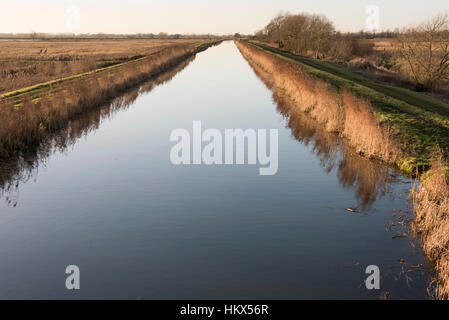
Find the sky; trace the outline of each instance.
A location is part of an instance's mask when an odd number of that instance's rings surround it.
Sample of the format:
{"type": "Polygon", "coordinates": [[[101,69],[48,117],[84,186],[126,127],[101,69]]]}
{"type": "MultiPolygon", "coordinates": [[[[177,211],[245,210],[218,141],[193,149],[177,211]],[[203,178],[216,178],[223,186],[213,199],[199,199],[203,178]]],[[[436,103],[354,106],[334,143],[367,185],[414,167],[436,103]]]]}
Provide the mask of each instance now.
{"type": "Polygon", "coordinates": [[[449,12],[449,0],[443,0],[325,0],[195,0],[125,0],[39,0],[0,0],[0,33],[44,32],[57,33],[128,33],[157,33],[161,32],[186,34],[195,33],[230,34],[237,33],[250,34],[262,28],[280,11],[295,13],[303,12],[323,14],[333,21],[339,31],[358,31],[366,28],[367,21],[374,16],[366,13],[367,6],[372,5],[379,7],[379,28],[383,30],[409,26],[443,12],[449,12]]]}

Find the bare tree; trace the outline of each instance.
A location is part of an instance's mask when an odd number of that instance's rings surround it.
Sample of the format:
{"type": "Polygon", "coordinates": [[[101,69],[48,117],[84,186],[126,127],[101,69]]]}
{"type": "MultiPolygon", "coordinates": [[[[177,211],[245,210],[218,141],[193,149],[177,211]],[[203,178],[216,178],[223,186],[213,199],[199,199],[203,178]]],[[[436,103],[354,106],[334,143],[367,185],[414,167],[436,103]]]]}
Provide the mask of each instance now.
{"type": "Polygon", "coordinates": [[[322,15],[311,15],[303,13],[299,14],[280,13],[264,28],[264,33],[268,41],[272,43],[277,43],[281,48],[284,47],[288,50],[297,54],[306,54],[310,53],[317,58],[326,53],[330,50],[331,38],[335,35],[335,30],[332,22],[322,15]]]}
{"type": "Polygon", "coordinates": [[[405,63],[405,68],[414,80],[425,87],[430,88],[434,88],[443,82],[448,82],[449,78],[449,16],[445,14],[436,16],[430,20],[416,27],[407,29],[401,32],[397,37],[398,50],[405,63]]]}
{"type": "Polygon", "coordinates": [[[166,39],[169,37],[168,33],[162,32],[161,32],[157,35],[157,39],[165,40],[166,39]]]}
{"type": "Polygon", "coordinates": [[[276,17],[271,20],[269,24],[265,27],[264,32],[270,42],[274,43],[278,43],[279,47],[283,47],[281,29],[284,22],[284,21],[289,14],[280,12],[276,17]]]}
{"type": "Polygon", "coordinates": [[[302,14],[297,15],[290,15],[286,16],[284,20],[280,29],[280,35],[281,41],[284,45],[286,49],[297,54],[306,54],[307,52],[309,42],[308,31],[308,21],[306,16],[302,14]]]}
{"type": "Polygon", "coordinates": [[[316,15],[309,17],[310,23],[310,31],[309,36],[311,44],[310,48],[313,50],[315,58],[320,58],[320,55],[326,53],[330,48],[330,42],[332,38],[335,34],[335,30],[332,22],[324,16],[320,15],[321,16],[316,15]]]}
{"type": "Polygon", "coordinates": [[[329,51],[329,55],[335,59],[349,60],[348,59],[353,55],[354,48],[354,44],[353,46],[354,41],[348,37],[338,32],[337,32],[333,38],[331,42],[331,47],[329,51]]]}

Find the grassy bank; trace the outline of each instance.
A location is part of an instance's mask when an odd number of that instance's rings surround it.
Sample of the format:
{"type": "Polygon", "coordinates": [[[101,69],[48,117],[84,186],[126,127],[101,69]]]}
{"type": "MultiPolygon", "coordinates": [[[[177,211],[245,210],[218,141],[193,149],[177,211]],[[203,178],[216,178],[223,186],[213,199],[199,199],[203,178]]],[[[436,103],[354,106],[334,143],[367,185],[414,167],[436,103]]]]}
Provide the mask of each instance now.
{"type": "Polygon", "coordinates": [[[355,151],[369,158],[375,158],[391,163],[398,162],[401,154],[400,147],[394,138],[394,132],[387,126],[381,125],[372,111],[369,101],[358,97],[345,87],[338,90],[327,82],[319,78],[310,76],[299,64],[283,59],[248,43],[239,41],[237,45],[243,55],[249,62],[257,65],[273,76],[273,86],[282,90],[295,104],[290,113],[307,113],[329,131],[337,133],[348,141],[355,151]]]}
{"type": "Polygon", "coordinates": [[[169,47],[147,56],[115,65],[76,75],[39,84],[4,94],[0,99],[0,117],[2,124],[0,128],[0,158],[5,159],[24,152],[32,146],[36,145],[47,135],[66,125],[73,117],[91,108],[108,103],[112,98],[141,83],[157,76],[163,72],[213,45],[219,43],[211,41],[197,46],[192,44],[185,44],[169,47]]]}
{"type": "MultiPolygon", "coordinates": [[[[217,43],[217,41],[206,41],[189,44],[191,43],[177,45],[168,45],[164,47],[154,47],[150,54],[144,55],[139,55],[131,57],[126,57],[119,60],[102,61],[98,63],[96,68],[89,68],[93,70],[72,74],[65,77],[58,77],[54,78],[28,86],[24,86],[11,91],[5,92],[0,94],[0,103],[3,103],[7,100],[12,101],[16,104],[20,104],[21,100],[25,95],[29,95],[33,99],[38,98],[42,92],[44,92],[49,89],[55,90],[57,86],[62,83],[68,84],[67,83],[91,76],[95,74],[108,73],[113,73],[125,67],[130,64],[137,64],[144,63],[144,60],[150,58],[173,48],[192,45],[195,48],[196,52],[200,52],[217,43]]],[[[20,81],[20,83],[27,83],[36,79],[32,77],[26,77],[30,79],[20,81]]],[[[84,61],[79,62],[82,66],[85,61],[84,61]]]]}
{"type": "Polygon", "coordinates": [[[94,40],[84,41],[0,41],[0,94],[46,82],[75,75],[137,59],[152,54],[169,47],[188,44],[194,44],[202,40],[94,40]]]}
{"type": "Polygon", "coordinates": [[[274,88],[275,92],[293,101],[285,112],[291,119],[306,113],[323,126],[325,130],[336,133],[343,137],[354,150],[369,158],[375,158],[397,165],[406,173],[410,173],[421,165],[421,169],[429,169],[420,176],[421,180],[411,192],[415,216],[412,228],[421,239],[423,249],[427,257],[434,263],[437,275],[432,284],[432,294],[438,299],[449,299],[449,186],[447,182],[447,148],[435,158],[436,149],[447,147],[448,140],[447,129],[447,106],[438,101],[404,89],[379,85],[325,62],[299,57],[260,45],[256,45],[245,42],[237,42],[240,51],[253,68],[270,75],[267,85],[274,88]]]}
{"type": "Polygon", "coordinates": [[[28,147],[25,154],[0,161],[0,198],[4,198],[9,206],[15,206],[17,199],[13,194],[18,194],[20,187],[27,182],[34,178],[37,170],[41,165],[46,163],[48,157],[57,151],[61,152],[65,152],[81,138],[85,136],[89,133],[98,129],[103,121],[112,118],[117,113],[131,107],[137,98],[142,94],[151,92],[157,86],[167,82],[189,65],[196,57],[192,56],[173,67],[166,70],[152,79],[121,94],[109,103],[97,108],[91,108],[72,117],[68,124],[53,132],[48,134],[44,137],[43,141],[38,144],[28,147]]]}
{"type": "Polygon", "coordinates": [[[363,98],[369,102],[373,111],[381,125],[387,125],[396,131],[395,138],[400,145],[401,154],[396,160],[396,165],[409,174],[414,173],[417,169],[422,170],[429,167],[436,145],[447,155],[449,144],[449,105],[423,94],[401,88],[379,83],[351,72],[346,69],[325,61],[317,60],[299,56],[259,43],[249,43],[254,47],[286,61],[299,65],[307,74],[317,79],[321,79],[330,84],[334,91],[339,95],[345,88],[359,98],[363,98]]]}

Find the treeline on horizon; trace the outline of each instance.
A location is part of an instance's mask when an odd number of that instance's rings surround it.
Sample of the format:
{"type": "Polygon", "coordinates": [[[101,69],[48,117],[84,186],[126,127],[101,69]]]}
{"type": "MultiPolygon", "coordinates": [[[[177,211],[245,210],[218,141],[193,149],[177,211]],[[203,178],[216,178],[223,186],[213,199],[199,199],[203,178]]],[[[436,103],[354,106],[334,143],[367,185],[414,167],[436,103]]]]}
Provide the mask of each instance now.
{"type": "Polygon", "coordinates": [[[253,39],[273,44],[282,49],[298,55],[327,60],[350,61],[355,58],[363,58],[374,69],[381,67],[387,70],[416,83],[420,91],[428,89],[442,88],[446,89],[449,82],[449,14],[443,14],[437,15],[432,18],[417,25],[399,30],[382,32],[378,34],[362,32],[354,33],[342,33],[336,29],[332,21],[323,15],[301,13],[297,14],[281,13],[274,18],[261,30],[255,33],[253,39]],[[371,39],[383,38],[388,47],[380,50],[376,47],[376,42],[371,39]]]}
{"type": "Polygon", "coordinates": [[[366,56],[372,52],[374,46],[372,43],[359,41],[380,38],[391,39],[396,38],[400,32],[398,28],[396,31],[370,32],[363,31],[342,33],[336,29],[333,22],[323,15],[303,13],[296,14],[286,13],[279,13],[276,17],[271,20],[263,29],[256,32],[253,38],[259,40],[277,44],[279,48],[283,48],[294,53],[305,55],[312,55],[316,58],[330,57],[339,58],[347,58],[351,56],[366,56]]]}
{"type": "Polygon", "coordinates": [[[188,39],[220,39],[226,37],[232,37],[232,35],[196,34],[170,34],[162,32],[156,34],[150,33],[124,34],[117,34],[95,33],[91,34],[57,33],[46,33],[33,32],[29,33],[0,33],[0,39],[19,39],[42,40],[67,39],[88,40],[95,39],[148,39],[165,40],[188,39]]]}

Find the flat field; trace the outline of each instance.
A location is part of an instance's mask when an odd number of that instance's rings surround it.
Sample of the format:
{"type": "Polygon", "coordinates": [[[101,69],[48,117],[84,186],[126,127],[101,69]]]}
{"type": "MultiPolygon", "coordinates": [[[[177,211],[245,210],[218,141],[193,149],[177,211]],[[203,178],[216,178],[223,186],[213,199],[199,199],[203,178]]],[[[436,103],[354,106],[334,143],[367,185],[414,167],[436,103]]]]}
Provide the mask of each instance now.
{"type": "Polygon", "coordinates": [[[200,40],[86,40],[82,41],[0,41],[0,94],[1,94],[53,80],[87,72],[134,59],[154,53],[167,47],[190,43],[196,43],[200,40]]]}

